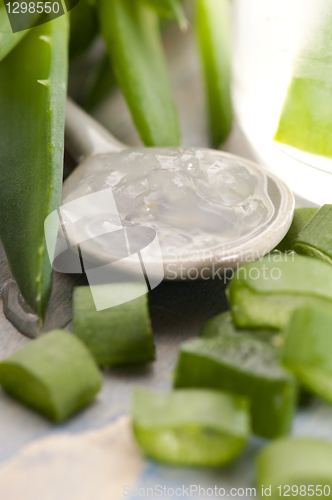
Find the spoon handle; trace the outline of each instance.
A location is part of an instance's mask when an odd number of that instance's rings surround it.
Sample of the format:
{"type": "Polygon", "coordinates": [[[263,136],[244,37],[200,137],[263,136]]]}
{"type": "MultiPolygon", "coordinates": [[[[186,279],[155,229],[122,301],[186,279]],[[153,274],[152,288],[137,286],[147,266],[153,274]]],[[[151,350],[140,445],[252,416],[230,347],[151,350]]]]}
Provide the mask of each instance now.
{"type": "Polygon", "coordinates": [[[80,162],[89,156],[99,154],[117,152],[126,148],[127,146],[116,139],[101,125],[86,113],[69,98],[67,98],[66,112],[65,133],[66,145],[76,160],[80,162]]]}

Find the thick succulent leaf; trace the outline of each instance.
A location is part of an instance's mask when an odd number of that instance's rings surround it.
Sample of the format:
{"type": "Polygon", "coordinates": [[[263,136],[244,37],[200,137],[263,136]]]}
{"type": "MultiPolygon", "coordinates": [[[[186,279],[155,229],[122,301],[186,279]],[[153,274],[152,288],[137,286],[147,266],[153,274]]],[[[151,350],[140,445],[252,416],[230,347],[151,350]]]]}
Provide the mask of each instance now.
{"type": "Polygon", "coordinates": [[[197,0],[196,24],[205,77],[210,119],[210,125],[212,136],[214,146],[219,147],[225,140],[231,131],[233,118],[233,113],[231,99],[231,29],[230,0],[197,0]]]}
{"type": "Polygon", "coordinates": [[[43,318],[52,285],[52,271],[46,248],[44,233],[44,219],[59,205],[61,196],[63,161],[65,103],[66,94],[68,39],[68,16],[64,16],[31,30],[23,41],[0,63],[0,170],[1,174],[0,193],[0,234],[12,272],[24,297],[33,309],[43,318]]]}
{"type": "Polygon", "coordinates": [[[131,112],[135,124],[144,143],[149,146],[179,146],[180,139],[179,124],[175,105],[169,82],[160,34],[157,14],[139,0],[100,0],[98,5],[101,28],[110,55],[113,68],[118,82],[123,92],[131,112]]]}
{"type": "MultiPolygon", "coordinates": [[[[4,1],[0,0],[0,61],[15,47],[28,32],[28,30],[21,31],[13,34],[5,6],[4,1]]],[[[35,17],[36,19],[39,15],[37,13],[35,17]]]]}

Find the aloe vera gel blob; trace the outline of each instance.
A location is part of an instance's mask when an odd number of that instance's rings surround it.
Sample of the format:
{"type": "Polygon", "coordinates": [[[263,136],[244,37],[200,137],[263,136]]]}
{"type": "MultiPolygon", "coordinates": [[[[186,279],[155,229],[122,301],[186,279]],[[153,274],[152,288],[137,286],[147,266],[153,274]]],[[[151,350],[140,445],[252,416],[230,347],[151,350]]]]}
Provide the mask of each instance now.
{"type": "MultiPolygon", "coordinates": [[[[161,251],[166,277],[180,280],[187,271],[182,272],[180,266],[199,271],[206,267],[204,276],[211,276],[211,262],[222,264],[229,260],[232,268],[246,259],[253,260],[273,249],[287,231],[291,221],[293,209],[293,196],[285,185],[258,166],[244,159],[218,151],[189,148],[127,149],[110,155],[98,155],[88,158],[67,180],[64,187],[63,206],[69,206],[72,201],[86,196],[85,211],[89,216],[85,222],[86,238],[90,238],[88,248],[89,259],[108,263],[112,257],[112,249],[97,237],[110,222],[120,227],[146,226],[156,231],[161,251]],[[110,221],[108,214],[96,212],[95,206],[88,207],[90,200],[95,205],[95,198],[89,195],[111,189],[118,212],[117,220],[110,221]]],[[[145,262],[154,262],[153,248],[145,247],[145,262]]],[[[69,215],[63,222],[68,229],[71,223],[69,215]]]]}

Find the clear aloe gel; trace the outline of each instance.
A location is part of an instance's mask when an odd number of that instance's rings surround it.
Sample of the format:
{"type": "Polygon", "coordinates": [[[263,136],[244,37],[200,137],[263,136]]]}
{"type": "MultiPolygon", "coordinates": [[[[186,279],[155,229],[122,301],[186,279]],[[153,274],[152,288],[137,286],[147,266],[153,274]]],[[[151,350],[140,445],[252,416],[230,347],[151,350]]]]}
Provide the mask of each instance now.
{"type": "MultiPolygon", "coordinates": [[[[268,181],[267,174],[249,163],[220,152],[206,149],[172,148],[152,148],[148,149],[131,149],[109,155],[100,155],[88,161],[82,171],[79,187],[80,197],[97,191],[111,188],[123,226],[145,225],[151,227],[157,231],[164,259],[169,260],[182,255],[194,255],[201,251],[209,252],[224,247],[230,248],[241,243],[250,241],[263,228],[269,224],[274,215],[275,210],[268,191],[268,181]]],[[[69,178],[65,189],[63,203],[71,201],[78,191],[74,183],[69,178]]],[[[98,221],[92,218],[88,222],[88,235],[91,239],[98,233],[99,225],[105,223],[102,218],[98,221]]]]}

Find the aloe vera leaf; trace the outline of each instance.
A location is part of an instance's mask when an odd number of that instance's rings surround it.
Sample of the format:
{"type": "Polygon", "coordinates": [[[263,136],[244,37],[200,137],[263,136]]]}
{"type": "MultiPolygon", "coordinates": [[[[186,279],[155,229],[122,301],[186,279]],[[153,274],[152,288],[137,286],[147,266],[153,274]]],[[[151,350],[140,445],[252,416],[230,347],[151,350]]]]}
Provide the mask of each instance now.
{"type": "Polygon", "coordinates": [[[174,19],[178,22],[181,29],[186,29],[188,24],[186,16],[183,7],[181,0],[143,0],[145,3],[154,9],[160,17],[168,19],[174,19]]]}
{"type": "Polygon", "coordinates": [[[300,233],[317,211],[319,209],[315,207],[306,207],[304,208],[295,209],[294,214],[293,220],[289,230],[285,236],[281,241],[276,248],[278,250],[284,252],[291,250],[294,242],[300,233]]]}
{"type": "Polygon", "coordinates": [[[65,103],[66,96],[68,24],[67,16],[63,16],[30,31],[23,43],[19,44],[0,64],[0,158],[1,172],[0,195],[0,234],[10,266],[22,294],[34,311],[43,319],[52,285],[52,270],[46,248],[44,232],[44,220],[59,205],[61,197],[63,164],[65,103]]]}
{"type": "MultiPolygon", "coordinates": [[[[13,34],[9,20],[6,9],[5,9],[3,0],[0,0],[0,61],[17,45],[28,32],[28,30],[21,31],[13,34]]],[[[35,19],[40,15],[36,14],[35,19]]]]}
{"type": "Polygon", "coordinates": [[[230,0],[197,0],[196,7],[196,27],[204,71],[210,120],[210,125],[213,143],[217,147],[226,140],[232,128],[233,116],[233,112],[231,98],[231,37],[230,0]]]}
{"type": "Polygon", "coordinates": [[[133,409],[133,426],[136,439],[138,443],[147,455],[159,461],[177,465],[210,466],[224,465],[234,460],[246,443],[250,434],[250,419],[247,399],[213,390],[199,389],[177,390],[170,393],[159,393],[140,388],[135,390],[133,409]]]}
{"type": "Polygon", "coordinates": [[[332,36],[331,31],[332,11],[327,2],[327,11],[321,16],[322,20],[312,33],[305,32],[305,38],[306,44],[294,62],[294,73],[287,92],[276,134],[275,140],[306,152],[327,157],[332,157],[332,144],[331,140],[332,128],[332,86],[331,81],[332,59],[332,36]]]}
{"type": "Polygon", "coordinates": [[[324,205],[317,211],[315,213],[308,223],[298,235],[293,243],[292,248],[297,253],[320,259],[332,265],[332,205],[324,205]]]}
{"type": "Polygon", "coordinates": [[[113,68],[118,82],[123,92],[132,115],[133,120],[138,130],[142,140],[147,146],[178,146],[180,142],[180,135],[178,118],[175,104],[170,87],[164,55],[161,41],[157,14],[151,9],[147,7],[139,0],[99,0],[99,15],[102,33],[109,51],[113,68]]]}
{"type": "Polygon", "coordinates": [[[282,330],[286,327],[294,310],[300,307],[325,307],[332,310],[332,269],[330,265],[317,259],[294,254],[271,254],[258,261],[247,264],[240,268],[236,273],[227,290],[227,295],[235,325],[240,328],[264,328],[282,330]]]}
{"type": "Polygon", "coordinates": [[[95,6],[88,0],[80,0],[78,4],[70,12],[70,31],[69,52],[70,60],[80,56],[88,49],[98,32],[98,18],[95,6]]]}

